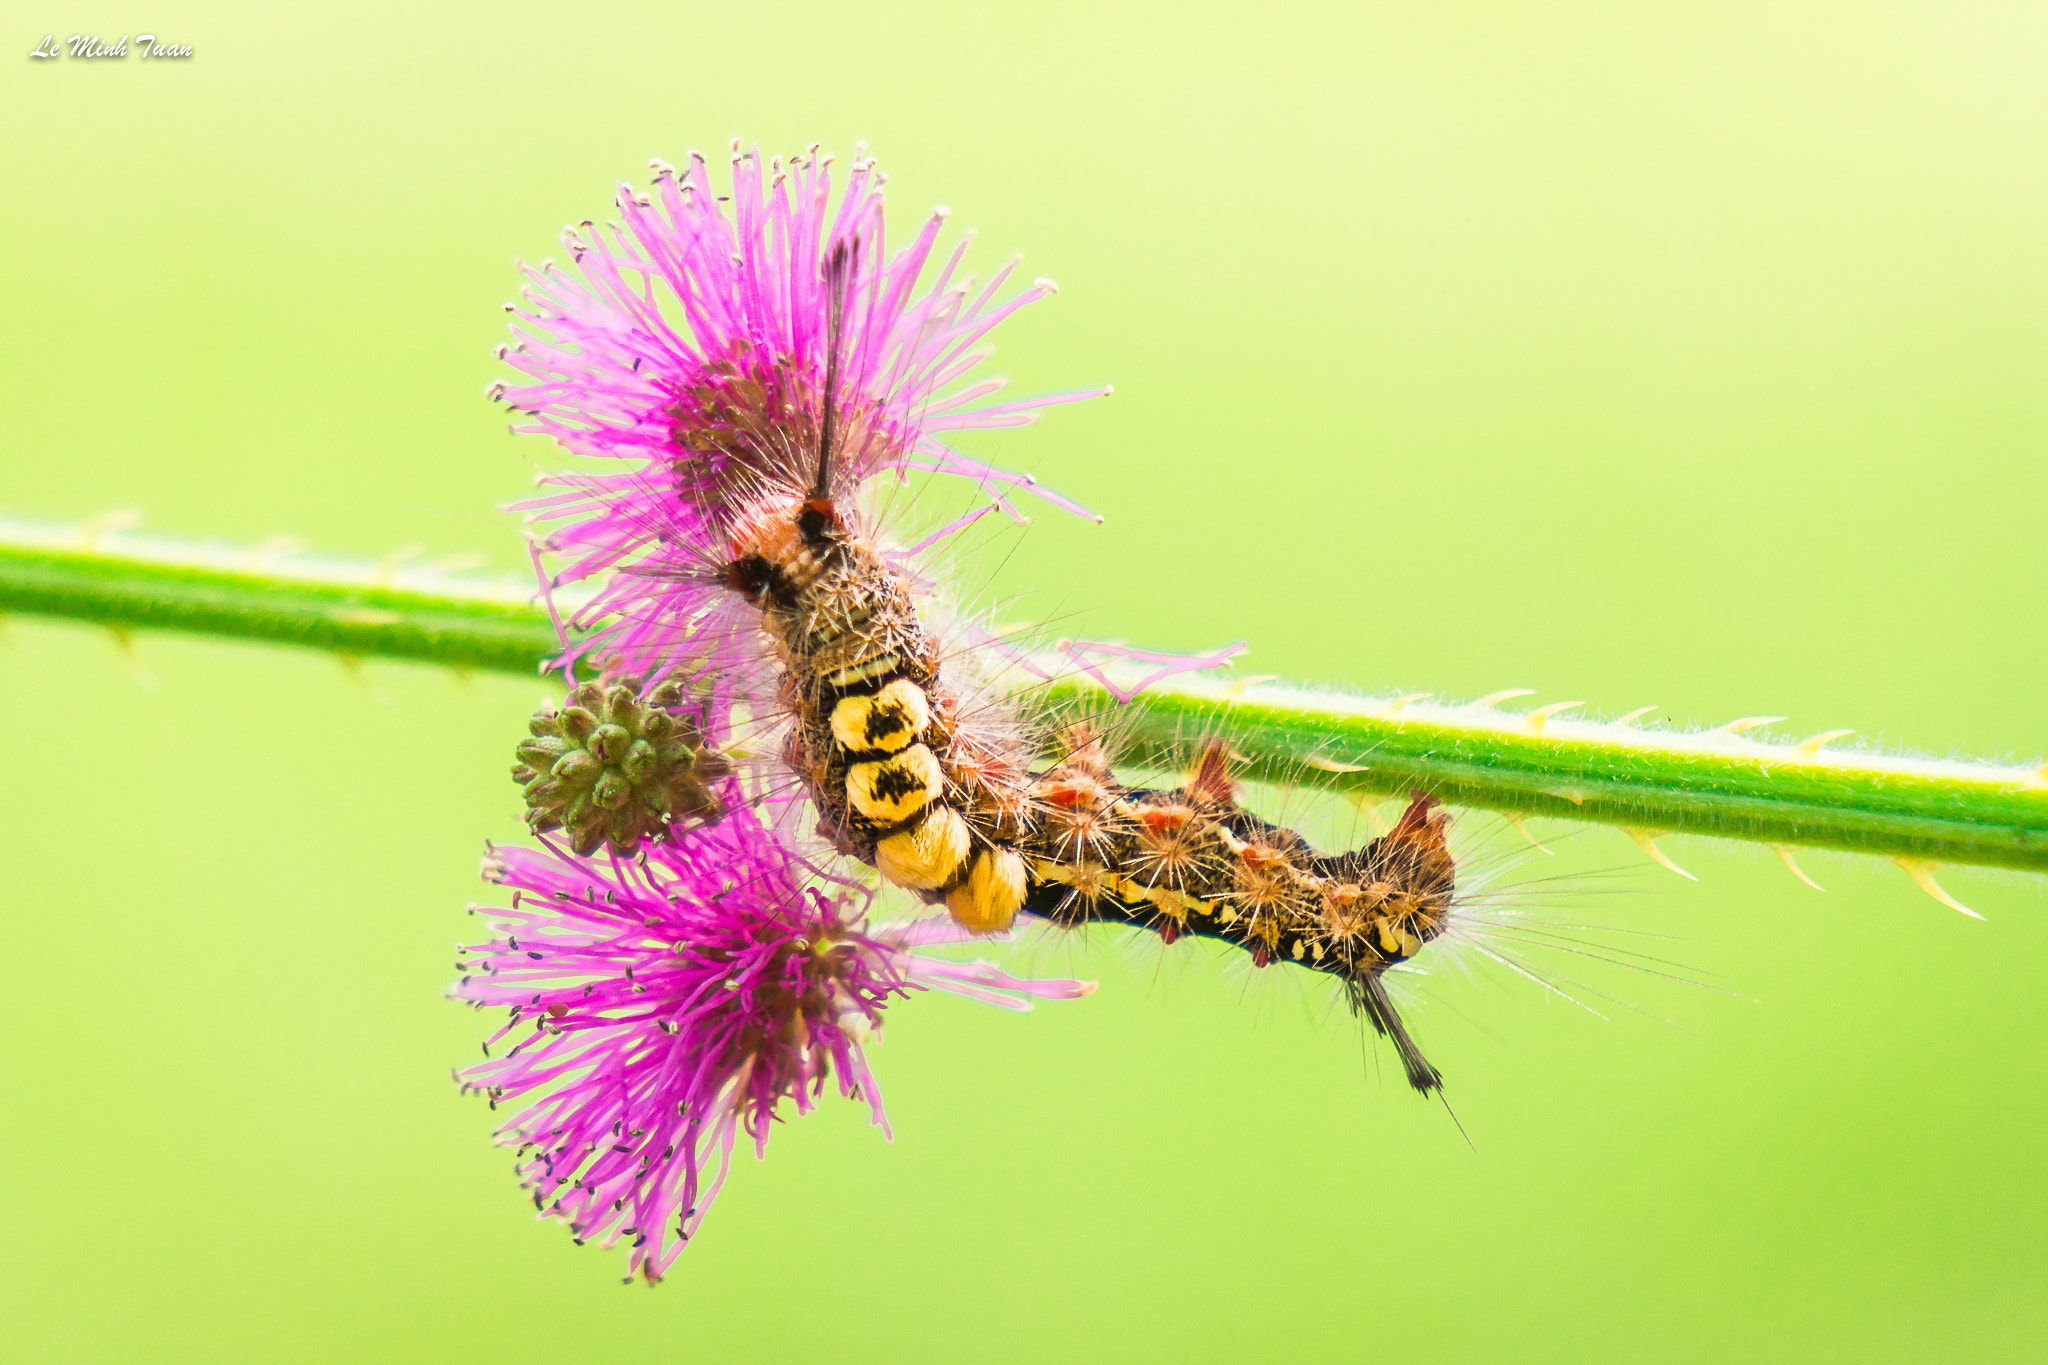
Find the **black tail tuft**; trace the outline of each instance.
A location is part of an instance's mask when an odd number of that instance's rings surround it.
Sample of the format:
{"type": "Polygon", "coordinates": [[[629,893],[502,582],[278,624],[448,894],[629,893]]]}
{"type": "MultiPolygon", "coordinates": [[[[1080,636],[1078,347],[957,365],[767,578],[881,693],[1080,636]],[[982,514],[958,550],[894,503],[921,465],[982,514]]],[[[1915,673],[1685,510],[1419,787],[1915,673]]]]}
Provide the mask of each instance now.
{"type": "Polygon", "coordinates": [[[1379,1036],[1391,1039],[1400,1055],[1409,1084],[1424,1096],[1442,1091],[1442,1075],[1423,1055],[1404,1025],[1377,972],[1371,972],[1347,979],[1348,997],[1353,1011],[1367,1020],[1379,1036]]]}

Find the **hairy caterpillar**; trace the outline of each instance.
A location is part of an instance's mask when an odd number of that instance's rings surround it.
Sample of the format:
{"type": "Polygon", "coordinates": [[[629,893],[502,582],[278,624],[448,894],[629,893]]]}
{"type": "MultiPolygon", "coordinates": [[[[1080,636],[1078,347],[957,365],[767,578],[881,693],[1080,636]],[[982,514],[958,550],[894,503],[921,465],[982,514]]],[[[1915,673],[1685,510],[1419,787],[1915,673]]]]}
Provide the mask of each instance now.
{"type": "Polygon", "coordinates": [[[856,248],[841,243],[822,265],[830,311],[815,475],[807,489],[766,494],[746,509],[733,532],[727,584],[756,608],[781,668],[781,695],[793,718],[782,756],[819,807],[821,832],[891,883],[946,907],[960,926],[977,933],[1001,932],[1026,907],[1056,923],[1115,922],[1150,929],[1170,943],[1184,933],[1216,939],[1248,952],[1257,966],[1287,960],[1342,979],[1351,1008],[1397,1046],[1410,1084],[1428,1094],[1442,1081],[1409,1036],[1379,977],[1441,932],[1455,886],[1455,867],[1443,836],[1447,815],[1429,795],[1416,795],[1392,832],[1352,852],[1319,855],[1297,834],[1239,808],[1221,742],[1206,746],[1185,785],[1170,791],[1125,787],[1085,726],[1063,735],[1053,762],[1034,771],[1034,754],[1011,727],[972,723],[943,675],[940,651],[920,620],[912,585],[883,556],[844,497],[835,497],[837,389],[845,295],[857,264],[856,248]]]}
{"type": "MultiPolygon", "coordinates": [[[[1517,950],[1558,946],[1571,928],[1498,914],[1486,944],[1487,867],[1447,846],[1448,811],[1422,792],[1381,836],[1332,854],[1240,805],[1227,742],[1211,735],[1178,786],[1144,787],[1117,777],[1104,727],[1024,721],[995,681],[993,659],[1039,668],[986,636],[958,641],[915,557],[1032,483],[951,448],[942,433],[1018,425],[1090,391],[990,403],[1000,380],[967,381],[996,322],[1053,291],[1048,281],[999,299],[1008,266],[979,288],[957,276],[959,249],[919,288],[944,213],[884,259],[879,175],[861,158],[835,209],[824,156],[762,162],[735,148],[733,195],[713,195],[701,156],[682,174],[662,165],[646,196],[623,186],[609,236],[588,222],[568,236],[578,276],[538,269],[507,360],[534,382],[492,391],[573,453],[624,464],[546,476],[555,491],[522,506],[557,526],[533,547],[544,594],[580,581],[597,585],[559,624],[568,697],[532,719],[513,768],[542,848],[494,850],[486,875],[513,893],[453,993],[513,1013],[464,1086],[524,1106],[499,1129],[541,1214],[566,1220],[580,1240],[632,1238],[631,1269],[652,1283],[694,1234],[742,1136],[761,1152],[783,1106],[805,1110],[830,1084],[886,1122],[863,1051],[892,999],[934,988],[1009,1007],[1088,994],[1091,982],[1027,979],[923,950],[997,935],[1024,912],[1061,929],[1103,923],[1228,945],[1256,968],[1288,963],[1337,978],[1352,1012],[1395,1045],[1412,1088],[1441,1095],[1442,1078],[1408,1033],[1383,978],[1441,938],[1530,977],[1517,950]],[[907,552],[884,545],[878,474],[966,475],[988,501],[907,552]],[[832,847],[945,913],[902,925],[867,925],[871,886],[838,874],[801,832],[811,818],[832,847]],[[571,557],[551,578],[540,568],[544,551],[571,557]]],[[[1116,650],[1150,674],[1121,688],[1070,644],[1062,648],[1122,701],[1167,674],[1223,662],[1116,650]]]]}
{"type": "Polygon", "coordinates": [[[1259,965],[1292,961],[1343,978],[1353,1007],[1401,1047],[1411,1083],[1434,1090],[1438,1078],[1407,1038],[1378,978],[1438,933],[1456,881],[1439,810],[1419,799],[1394,833],[1353,852],[1327,855],[1237,807],[1221,747],[1208,751],[1176,792],[1123,787],[1084,735],[1041,746],[931,635],[908,562],[882,548],[861,496],[878,473],[922,470],[968,476],[1006,506],[1003,490],[1031,484],[952,450],[937,433],[1018,424],[1085,391],[993,405],[998,380],[951,388],[977,365],[986,333],[1007,314],[1052,292],[1048,282],[998,301],[1007,266],[982,287],[956,283],[957,249],[924,294],[916,286],[944,216],[936,213],[909,246],[884,259],[878,174],[863,160],[833,209],[823,156],[762,162],[736,149],[730,214],[695,156],[684,174],[662,165],[647,196],[622,191],[610,239],[589,223],[569,236],[582,281],[545,267],[530,274],[536,307],[507,359],[536,382],[493,391],[572,451],[630,463],[624,473],[549,476],[563,491],[524,505],[559,526],[540,547],[578,556],[545,587],[596,579],[604,585],[568,623],[595,631],[570,649],[601,662],[607,685],[536,729],[520,754],[535,829],[561,822],[585,848],[601,838],[624,852],[639,838],[716,816],[691,784],[716,773],[738,715],[759,726],[787,717],[779,757],[817,810],[819,830],[840,850],[980,935],[1001,931],[1027,906],[1060,923],[1106,920],[1231,943],[1259,965]],[[652,696],[616,695],[626,678],[690,680],[689,715],[652,696]],[[654,305],[656,286],[675,294],[673,313],[654,305]]]}

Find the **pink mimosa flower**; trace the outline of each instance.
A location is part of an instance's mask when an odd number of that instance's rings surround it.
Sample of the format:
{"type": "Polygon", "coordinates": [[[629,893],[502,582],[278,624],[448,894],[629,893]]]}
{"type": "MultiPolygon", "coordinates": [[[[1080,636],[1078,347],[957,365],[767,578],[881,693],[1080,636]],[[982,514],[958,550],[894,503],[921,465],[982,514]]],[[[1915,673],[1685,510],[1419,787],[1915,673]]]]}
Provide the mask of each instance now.
{"type": "Polygon", "coordinates": [[[803,495],[816,486],[822,446],[830,445],[829,493],[849,505],[863,482],[882,472],[931,471],[965,476],[987,488],[999,506],[1020,486],[1078,512],[1017,475],[970,458],[948,442],[955,433],[1028,424],[1046,407],[1099,395],[1105,388],[996,402],[1002,380],[973,378],[992,328],[1054,288],[1047,281],[1001,297],[1015,262],[979,285],[961,276],[964,241],[927,276],[946,214],[936,211],[893,256],[884,251],[882,177],[871,160],[857,158],[835,201],[828,155],[762,159],[733,144],[733,194],[716,195],[701,155],[679,172],[662,164],[645,194],[622,185],[609,231],[587,222],[566,236],[575,266],[528,268],[524,304],[512,305],[516,343],[500,354],[529,381],[495,386],[492,394],[528,418],[513,430],[548,435],[570,452],[610,464],[547,477],[559,490],[521,506],[554,528],[542,545],[568,561],[548,586],[597,581],[598,593],[568,624],[604,628],[579,647],[636,676],[707,675],[716,700],[730,699],[754,670],[758,640],[724,575],[734,523],[766,495],[803,495]],[[828,371],[834,380],[830,441],[826,440],[828,371]],[[828,362],[828,334],[841,337],[836,370],[828,362]]]}
{"type": "Polygon", "coordinates": [[[743,1134],[764,1156],[771,1124],[785,1105],[806,1113],[828,1085],[866,1104],[887,1133],[881,1097],[862,1047],[895,999],[933,987],[1013,1009],[1090,992],[1087,982],[1020,980],[985,964],[924,957],[917,950],[967,938],[946,919],[866,927],[864,892],[825,886],[734,791],[722,821],[653,845],[637,858],[578,858],[561,849],[495,848],[486,863],[486,878],[513,891],[509,908],[494,911],[493,938],[468,951],[467,973],[450,993],[477,1006],[508,1006],[512,1020],[484,1045],[490,1059],[458,1073],[466,1089],[524,1106],[499,1130],[499,1141],[520,1151],[519,1175],[543,1214],[567,1222],[578,1241],[631,1242],[627,1277],[658,1281],[693,1236],[727,1175],[732,1152],[743,1134]]]}

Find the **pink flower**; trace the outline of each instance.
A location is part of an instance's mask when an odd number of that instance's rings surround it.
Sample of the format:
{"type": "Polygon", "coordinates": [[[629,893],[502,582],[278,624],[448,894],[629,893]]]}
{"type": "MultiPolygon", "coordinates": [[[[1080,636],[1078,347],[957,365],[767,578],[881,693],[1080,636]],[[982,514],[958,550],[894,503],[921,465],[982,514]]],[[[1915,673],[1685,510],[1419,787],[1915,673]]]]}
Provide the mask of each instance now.
{"type": "Polygon", "coordinates": [[[1002,380],[971,380],[995,325],[1053,289],[1047,281],[1000,299],[1014,262],[977,287],[959,275],[966,243],[952,249],[920,291],[946,214],[936,211],[906,247],[884,254],[882,177],[872,161],[857,158],[835,205],[828,157],[808,154],[763,162],[733,145],[733,195],[716,196],[700,155],[679,174],[662,164],[645,196],[622,185],[609,233],[588,222],[566,235],[576,268],[527,268],[526,304],[512,306],[516,344],[500,355],[531,381],[494,387],[493,394],[531,419],[513,430],[548,435],[572,453],[612,463],[610,469],[549,476],[560,491],[521,506],[555,528],[543,545],[569,559],[550,587],[596,579],[603,585],[571,625],[608,623],[580,652],[600,651],[630,673],[660,677],[683,665],[727,695],[753,670],[758,646],[723,578],[733,524],[766,495],[801,496],[815,486],[825,419],[829,336],[841,298],[829,492],[848,505],[861,483],[884,471],[960,474],[991,488],[998,504],[1031,479],[972,460],[947,442],[951,433],[1028,424],[1042,408],[1106,393],[1099,389],[996,403],[1002,380]]]}
{"type": "Polygon", "coordinates": [[[488,942],[469,950],[468,972],[450,993],[477,1006],[510,1006],[511,1021],[485,1044],[486,1055],[515,1033],[520,1039],[503,1053],[458,1073],[466,1089],[526,1105],[499,1130],[499,1142],[519,1149],[518,1173],[541,1213],[567,1222],[578,1241],[632,1241],[627,1277],[658,1281],[694,1234],[721,1186],[742,1132],[762,1156],[781,1104],[806,1113],[831,1082],[843,1096],[864,1100],[887,1134],[881,1097],[861,1046],[895,999],[932,986],[1014,1009],[1029,1009],[1029,999],[1072,999],[1094,988],[1078,981],[1022,981],[983,964],[921,958],[916,949],[965,939],[945,918],[866,928],[864,893],[838,886],[829,895],[733,788],[722,821],[659,843],[634,859],[578,858],[561,849],[496,848],[485,863],[486,879],[515,889],[488,942]]]}

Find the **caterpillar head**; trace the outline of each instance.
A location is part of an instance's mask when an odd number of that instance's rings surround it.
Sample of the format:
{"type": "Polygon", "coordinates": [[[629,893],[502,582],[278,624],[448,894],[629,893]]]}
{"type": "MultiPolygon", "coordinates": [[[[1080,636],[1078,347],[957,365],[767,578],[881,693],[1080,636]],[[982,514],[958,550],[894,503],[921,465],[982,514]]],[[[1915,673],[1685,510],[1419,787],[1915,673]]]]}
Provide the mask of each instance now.
{"type": "Polygon", "coordinates": [[[752,504],[738,517],[730,539],[730,557],[726,572],[727,586],[758,606],[765,596],[793,596],[808,587],[830,566],[837,549],[851,542],[851,530],[830,498],[769,495],[752,504]]]}

